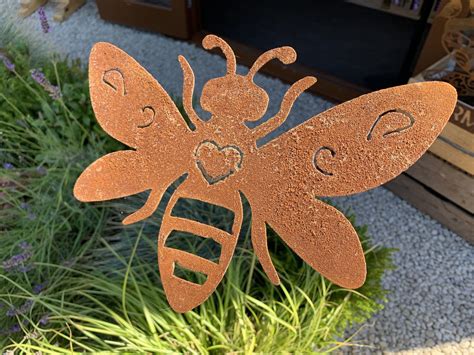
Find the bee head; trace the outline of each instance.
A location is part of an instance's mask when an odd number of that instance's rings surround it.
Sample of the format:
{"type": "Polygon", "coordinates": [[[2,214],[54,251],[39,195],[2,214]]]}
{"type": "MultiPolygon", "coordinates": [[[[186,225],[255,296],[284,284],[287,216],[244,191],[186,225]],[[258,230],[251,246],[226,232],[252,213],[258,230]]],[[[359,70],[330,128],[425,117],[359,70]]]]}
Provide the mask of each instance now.
{"type": "Polygon", "coordinates": [[[245,76],[236,74],[236,63],[235,54],[227,43],[219,37],[212,35],[208,35],[203,40],[203,47],[208,50],[218,47],[222,50],[227,60],[227,72],[225,76],[209,80],[204,86],[201,97],[201,105],[203,109],[209,111],[214,115],[236,119],[243,121],[255,121],[261,118],[265,113],[269,102],[269,98],[265,90],[254,83],[253,79],[258,70],[265,64],[272,59],[277,58],[285,64],[290,64],[296,60],[296,52],[290,47],[282,47],[273,49],[264,53],[258,58],[245,76]]]}

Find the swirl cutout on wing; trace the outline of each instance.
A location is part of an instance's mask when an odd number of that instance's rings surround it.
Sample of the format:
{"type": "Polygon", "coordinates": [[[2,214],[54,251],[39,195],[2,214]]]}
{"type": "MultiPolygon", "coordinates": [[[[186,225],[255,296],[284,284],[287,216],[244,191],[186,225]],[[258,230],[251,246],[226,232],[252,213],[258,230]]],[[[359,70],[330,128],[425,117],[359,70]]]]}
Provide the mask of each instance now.
{"type": "Polygon", "coordinates": [[[120,92],[124,97],[126,94],[125,79],[123,74],[120,69],[116,68],[106,70],[103,75],[102,80],[105,84],[111,87],[115,92],[119,93],[120,92]]]}
{"type": "Polygon", "coordinates": [[[332,176],[334,174],[320,165],[322,161],[324,165],[324,161],[327,160],[327,157],[330,156],[329,158],[334,158],[336,154],[336,153],[332,148],[328,147],[320,147],[315,153],[313,161],[316,170],[317,170],[321,173],[328,176],[332,176]]]}
{"type": "Polygon", "coordinates": [[[140,128],[146,128],[150,126],[154,121],[155,119],[156,113],[155,109],[151,106],[146,106],[142,108],[143,118],[144,118],[143,122],[138,124],[137,127],[140,128]]]}
{"type": "Polygon", "coordinates": [[[410,128],[414,125],[415,119],[412,114],[404,110],[400,109],[391,109],[384,112],[378,116],[371,128],[367,136],[367,140],[370,141],[373,137],[375,129],[379,126],[385,126],[385,131],[382,135],[384,138],[397,133],[401,133],[410,128]],[[402,119],[408,119],[409,123],[403,126],[401,126],[395,122],[395,128],[392,128],[391,125],[392,121],[397,121],[397,119],[400,119],[400,115],[402,119]]]}

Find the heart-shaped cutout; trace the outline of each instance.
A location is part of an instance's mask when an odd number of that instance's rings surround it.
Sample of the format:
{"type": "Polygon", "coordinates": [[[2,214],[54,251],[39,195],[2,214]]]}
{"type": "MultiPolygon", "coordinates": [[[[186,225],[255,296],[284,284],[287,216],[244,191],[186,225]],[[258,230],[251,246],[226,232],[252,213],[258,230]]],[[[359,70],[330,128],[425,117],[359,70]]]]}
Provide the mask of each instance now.
{"type": "Polygon", "coordinates": [[[232,145],[226,145],[221,147],[214,141],[207,140],[200,143],[195,152],[196,163],[203,176],[210,185],[214,184],[225,179],[239,170],[242,166],[243,154],[239,147],[232,145]]]}

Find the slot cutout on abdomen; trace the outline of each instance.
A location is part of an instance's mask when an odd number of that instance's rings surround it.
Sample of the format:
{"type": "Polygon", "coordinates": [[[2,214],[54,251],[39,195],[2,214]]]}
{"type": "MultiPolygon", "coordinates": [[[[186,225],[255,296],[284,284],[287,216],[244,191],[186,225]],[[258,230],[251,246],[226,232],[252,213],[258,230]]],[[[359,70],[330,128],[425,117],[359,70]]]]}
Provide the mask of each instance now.
{"type": "Polygon", "coordinates": [[[204,236],[200,236],[189,232],[173,230],[166,239],[165,246],[187,252],[211,261],[217,261],[221,253],[221,245],[215,241],[211,238],[207,238],[204,236]]]}
{"type": "Polygon", "coordinates": [[[175,217],[185,218],[215,227],[231,234],[235,216],[234,212],[224,207],[212,204],[195,199],[185,198],[179,198],[172,210],[171,215],[175,217]]]}
{"type": "Polygon", "coordinates": [[[207,280],[208,276],[205,274],[201,272],[190,270],[182,266],[177,262],[175,262],[174,265],[174,273],[173,271],[174,276],[178,277],[182,279],[199,285],[203,285],[207,280]]]}

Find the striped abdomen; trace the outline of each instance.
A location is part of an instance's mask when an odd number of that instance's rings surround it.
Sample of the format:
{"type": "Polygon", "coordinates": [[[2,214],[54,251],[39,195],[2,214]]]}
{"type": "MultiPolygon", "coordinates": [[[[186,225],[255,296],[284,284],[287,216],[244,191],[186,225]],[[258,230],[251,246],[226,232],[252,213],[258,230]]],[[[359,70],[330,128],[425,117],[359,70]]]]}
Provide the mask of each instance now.
{"type": "Polygon", "coordinates": [[[204,196],[198,196],[196,189],[192,189],[189,180],[180,185],[171,198],[165,212],[160,230],[158,244],[158,258],[161,277],[166,296],[172,308],[178,312],[185,312],[194,308],[204,302],[214,291],[222,279],[229,265],[235,250],[243,218],[242,206],[239,193],[225,188],[225,184],[218,187],[209,187],[204,191],[199,191],[204,196]],[[230,233],[216,227],[189,219],[173,215],[173,210],[180,198],[194,199],[226,208],[234,213],[233,223],[230,233]],[[166,245],[167,239],[175,232],[182,232],[180,238],[209,238],[220,245],[220,255],[214,261],[186,251],[171,247],[166,245]],[[206,280],[202,283],[191,282],[175,274],[178,267],[193,272],[204,274],[206,280]]]}

